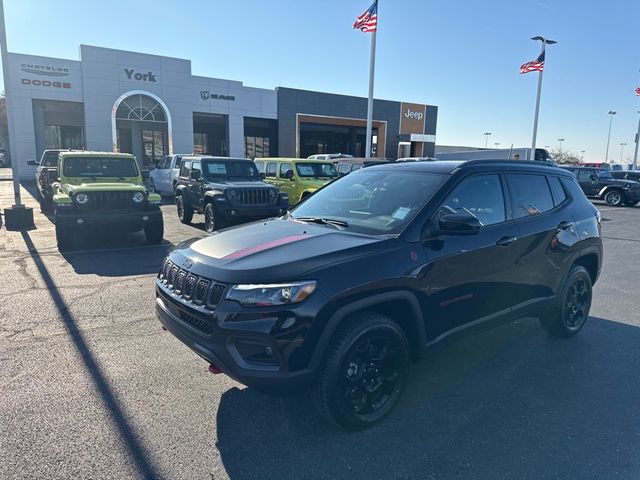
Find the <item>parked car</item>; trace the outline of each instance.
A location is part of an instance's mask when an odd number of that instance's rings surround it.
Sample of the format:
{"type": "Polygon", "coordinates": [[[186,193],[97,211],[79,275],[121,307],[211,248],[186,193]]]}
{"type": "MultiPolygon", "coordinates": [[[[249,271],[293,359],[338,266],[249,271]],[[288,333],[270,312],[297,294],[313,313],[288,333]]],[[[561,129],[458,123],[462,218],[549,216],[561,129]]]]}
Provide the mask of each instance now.
{"type": "Polygon", "coordinates": [[[277,187],[281,191],[287,193],[292,204],[303,200],[311,194],[329,182],[337,178],[338,174],[332,162],[315,160],[290,158],[259,158],[254,162],[266,182],[277,187]]]}
{"type": "Polygon", "coordinates": [[[308,159],[317,160],[331,161],[336,159],[349,158],[353,158],[353,156],[348,154],[336,153],[332,154],[315,154],[308,157],[307,156],[308,159]]]}
{"type": "Polygon", "coordinates": [[[339,176],[343,176],[353,171],[358,170],[365,167],[382,164],[389,163],[389,160],[384,159],[372,158],[344,158],[340,159],[334,159],[333,162],[339,175],[339,176]]]}
{"type": "Polygon", "coordinates": [[[638,182],[640,182],[640,170],[621,170],[619,171],[613,171],[611,172],[614,178],[618,179],[627,180],[638,182]]]}
{"type": "Polygon", "coordinates": [[[44,151],[39,162],[32,160],[26,161],[29,166],[37,166],[35,175],[38,192],[38,198],[42,211],[45,212],[52,210],[53,204],[52,198],[53,196],[52,184],[56,182],[58,177],[57,173],[58,157],[60,152],[72,150],[50,149],[44,151]]]}
{"type": "Polygon", "coordinates": [[[175,154],[163,157],[155,169],[151,170],[149,176],[149,189],[161,195],[174,195],[180,167],[180,161],[184,155],[175,154]]]}
{"type": "Polygon", "coordinates": [[[156,281],[156,314],[165,328],[208,362],[212,373],[224,373],[250,387],[276,394],[311,391],[321,413],[329,420],[347,429],[367,428],[390,412],[405,386],[410,365],[446,341],[476,329],[526,316],[538,316],[544,330],[557,337],[571,337],[583,328],[589,313],[593,286],[598,278],[602,264],[601,213],[587,200],[572,174],[536,161],[494,161],[393,163],[361,169],[334,181],[280,218],[227,230],[204,239],[195,239],[179,246],[164,261],[156,281]]]}
{"type": "Polygon", "coordinates": [[[58,156],[57,174],[58,180],[52,184],[56,236],[58,248],[62,251],[72,248],[75,242],[75,234],[79,231],[107,227],[112,230],[133,231],[143,230],[149,243],[160,243],[163,237],[164,230],[162,214],[159,208],[161,197],[157,194],[148,192],[144,185],[135,157],[129,154],[105,152],[75,152],[63,151],[58,156]]]}
{"type": "Polygon", "coordinates": [[[633,181],[615,178],[610,170],[588,167],[560,166],[562,168],[571,172],[576,176],[580,186],[587,197],[595,199],[604,200],[608,205],[615,206],[619,206],[624,205],[629,207],[634,206],[640,201],[640,183],[633,181]]]}
{"type": "Polygon", "coordinates": [[[278,216],[285,212],[290,204],[287,193],[279,193],[275,187],[264,183],[254,163],[250,159],[204,156],[183,156],[176,188],[176,204],[178,216],[181,222],[187,224],[191,222],[194,213],[204,214],[205,220],[205,230],[209,232],[244,222],[278,216]]]}
{"type": "Polygon", "coordinates": [[[11,164],[10,158],[5,149],[0,149],[0,167],[9,167],[11,164]]]}
{"type": "MultiPolygon", "coordinates": [[[[396,159],[396,162],[417,162],[430,161],[434,161],[438,160],[437,158],[429,157],[404,157],[396,159]]],[[[463,160],[467,160],[465,159],[460,159],[463,160]]]]}

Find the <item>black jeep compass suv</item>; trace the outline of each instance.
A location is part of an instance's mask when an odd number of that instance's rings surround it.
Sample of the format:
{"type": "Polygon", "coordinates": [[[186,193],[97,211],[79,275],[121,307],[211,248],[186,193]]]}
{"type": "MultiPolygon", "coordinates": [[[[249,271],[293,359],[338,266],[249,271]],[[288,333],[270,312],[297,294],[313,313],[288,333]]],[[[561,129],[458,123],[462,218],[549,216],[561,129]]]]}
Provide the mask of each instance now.
{"type": "Polygon", "coordinates": [[[277,393],[312,389],[318,409],[330,420],[347,429],[363,429],[385,416],[398,400],[406,381],[409,366],[447,339],[474,329],[527,316],[539,317],[542,327],[553,336],[572,337],[584,326],[591,305],[592,287],[599,275],[602,259],[599,212],[586,198],[572,173],[536,162],[479,160],[464,162],[443,161],[389,164],[360,169],[322,188],[282,217],[254,223],[181,244],[166,258],[156,281],[156,312],[163,326],[210,364],[212,372],[221,371],[250,387],[277,393]]]}

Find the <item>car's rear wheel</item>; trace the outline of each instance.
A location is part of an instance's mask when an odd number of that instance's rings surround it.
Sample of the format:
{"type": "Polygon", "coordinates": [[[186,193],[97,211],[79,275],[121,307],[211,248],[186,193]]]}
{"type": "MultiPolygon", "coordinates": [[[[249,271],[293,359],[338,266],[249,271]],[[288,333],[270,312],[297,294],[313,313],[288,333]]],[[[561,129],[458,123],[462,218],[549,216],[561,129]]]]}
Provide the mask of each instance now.
{"type": "Polygon", "coordinates": [[[193,216],[194,212],[192,208],[185,204],[183,199],[181,195],[176,197],[176,204],[177,214],[179,219],[183,224],[187,224],[191,223],[193,216]]]}
{"type": "Polygon", "coordinates": [[[389,413],[397,402],[405,386],[409,368],[409,345],[401,328],[386,316],[375,313],[364,313],[356,316],[342,329],[337,333],[330,345],[314,385],[314,400],[319,411],[329,421],[349,430],[360,430],[370,427],[389,413]]]}
{"type": "Polygon", "coordinates": [[[635,206],[640,202],[637,200],[633,201],[626,201],[625,200],[624,205],[628,207],[633,207],[635,206]]]}
{"type": "Polygon", "coordinates": [[[545,330],[552,335],[557,337],[568,338],[578,333],[583,327],[588,317],[591,305],[592,295],[592,284],[590,275],[584,267],[579,265],[573,265],[570,270],[565,281],[558,303],[554,309],[549,311],[540,318],[540,323],[545,330]]]}
{"type": "Polygon", "coordinates": [[[624,198],[622,192],[618,190],[610,190],[610,191],[606,193],[604,199],[607,204],[611,206],[620,206],[623,202],[624,198]]]}
{"type": "Polygon", "coordinates": [[[151,244],[158,244],[162,241],[164,232],[164,226],[162,220],[161,222],[157,222],[149,224],[144,227],[144,231],[147,242],[151,244]]]}
{"type": "Polygon", "coordinates": [[[66,251],[72,248],[74,243],[74,231],[71,227],[60,225],[56,225],[55,231],[57,244],[60,251],[66,251]]]}

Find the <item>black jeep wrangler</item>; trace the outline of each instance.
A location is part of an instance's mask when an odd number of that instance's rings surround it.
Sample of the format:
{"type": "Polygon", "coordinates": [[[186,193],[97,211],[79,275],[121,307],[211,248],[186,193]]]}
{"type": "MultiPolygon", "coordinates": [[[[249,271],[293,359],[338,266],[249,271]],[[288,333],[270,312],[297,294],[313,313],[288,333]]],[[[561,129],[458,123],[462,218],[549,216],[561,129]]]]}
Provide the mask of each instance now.
{"type": "Polygon", "coordinates": [[[624,205],[628,207],[635,206],[640,200],[640,183],[629,180],[615,178],[609,170],[590,167],[565,167],[561,167],[570,171],[577,177],[580,186],[587,197],[595,199],[604,200],[608,205],[615,206],[619,206],[624,205]]]}
{"type": "Polygon", "coordinates": [[[253,220],[279,216],[287,210],[289,205],[288,195],[280,192],[274,187],[264,183],[254,163],[246,159],[206,156],[186,156],[182,158],[178,180],[176,186],[176,199],[177,213],[181,222],[187,224],[191,222],[194,213],[204,214],[206,232],[212,232],[219,229],[253,220]]]}

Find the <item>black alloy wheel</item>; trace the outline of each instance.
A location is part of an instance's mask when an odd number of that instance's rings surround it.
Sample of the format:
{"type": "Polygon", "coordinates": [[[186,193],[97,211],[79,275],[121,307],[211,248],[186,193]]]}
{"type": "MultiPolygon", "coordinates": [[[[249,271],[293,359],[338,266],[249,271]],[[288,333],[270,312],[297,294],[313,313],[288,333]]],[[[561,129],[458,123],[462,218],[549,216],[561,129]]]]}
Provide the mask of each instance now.
{"type": "Polygon", "coordinates": [[[189,224],[193,217],[193,210],[185,204],[183,199],[181,195],[176,196],[176,208],[178,217],[181,223],[185,224],[189,224]]]}
{"type": "Polygon", "coordinates": [[[579,330],[587,319],[589,309],[591,302],[591,290],[590,285],[587,285],[587,280],[582,277],[576,277],[568,288],[565,298],[565,303],[564,307],[566,311],[564,317],[564,321],[567,329],[573,331],[579,330]]]}
{"type": "Polygon", "coordinates": [[[389,413],[397,402],[405,386],[409,368],[409,345],[401,327],[386,316],[372,312],[364,312],[353,317],[335,336],[328,349],[314,386],[314,400],[319,411],[325,418],[343,428],[350,430],[362,430],[373,425],[389,413]]]}
{"type": "Polygon", "coordinates": [[[205,220],[205,230],[209,233],[215,232],[216,224],[215,212],[214,209],[213,204],[209,203],[205,206],[204,214],[205,220]]]}

